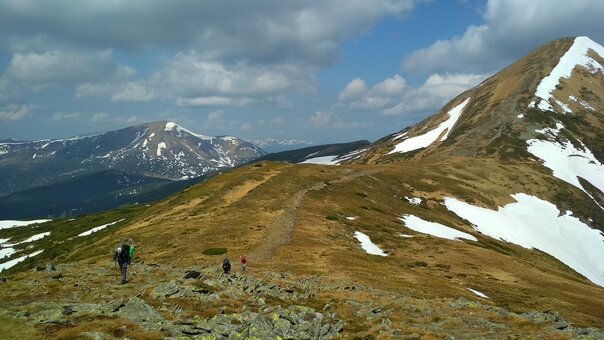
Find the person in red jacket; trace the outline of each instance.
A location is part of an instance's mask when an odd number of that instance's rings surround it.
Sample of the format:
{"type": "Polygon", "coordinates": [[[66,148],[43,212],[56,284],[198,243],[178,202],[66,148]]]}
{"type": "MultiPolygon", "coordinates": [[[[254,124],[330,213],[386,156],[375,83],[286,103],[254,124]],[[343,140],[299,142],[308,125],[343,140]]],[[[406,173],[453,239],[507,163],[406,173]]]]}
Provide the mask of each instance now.
{"type": "Polygon", "coordinates": [[[241,263],[242,267],[242,271],[246,271],[247,259],[246,255],[242,255],[240,258],[241,263]]]}

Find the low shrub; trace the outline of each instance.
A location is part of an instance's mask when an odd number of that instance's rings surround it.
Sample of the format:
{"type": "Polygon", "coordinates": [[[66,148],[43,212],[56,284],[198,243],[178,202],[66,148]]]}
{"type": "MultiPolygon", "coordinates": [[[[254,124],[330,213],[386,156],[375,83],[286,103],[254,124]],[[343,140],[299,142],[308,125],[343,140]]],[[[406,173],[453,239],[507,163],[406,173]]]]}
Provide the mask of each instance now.
{"type": "Polygon", "coordinates": [[[209,249],[205,249],[202,253],[205,255],[209,255],[211,256],[218,255],[222,255],[226,253],[227,252],[227,248],[207,248],[209,249]]]}

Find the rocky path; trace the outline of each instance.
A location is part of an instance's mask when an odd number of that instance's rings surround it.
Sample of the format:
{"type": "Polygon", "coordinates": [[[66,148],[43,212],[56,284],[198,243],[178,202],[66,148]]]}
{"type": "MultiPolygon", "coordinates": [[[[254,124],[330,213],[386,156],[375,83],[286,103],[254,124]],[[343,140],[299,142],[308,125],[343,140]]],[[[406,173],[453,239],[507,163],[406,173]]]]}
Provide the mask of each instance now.
{"type": "MultiPolygon", "coordinates": [[[[257,259],[258,262],[265,262],[271,259],[276,249],[290,241],[292,232],[296,222],[296,213],[298,209],[303,204],[305,195],[309,192],[323,189],[327,185],[323,182],[317,182],[295,193],[290,201],[283,210],[273,221],[268,227],[266,233],[266,237],[263,241],[251,254],[250,258],[257,259]]],[[[364,170],[360,171],[349,171],[339,179],[332,182],[333,184],[338,183],[343,183],[351,181],[360,177],[369,176],[377,172],[376,170],[364,170]]]]}

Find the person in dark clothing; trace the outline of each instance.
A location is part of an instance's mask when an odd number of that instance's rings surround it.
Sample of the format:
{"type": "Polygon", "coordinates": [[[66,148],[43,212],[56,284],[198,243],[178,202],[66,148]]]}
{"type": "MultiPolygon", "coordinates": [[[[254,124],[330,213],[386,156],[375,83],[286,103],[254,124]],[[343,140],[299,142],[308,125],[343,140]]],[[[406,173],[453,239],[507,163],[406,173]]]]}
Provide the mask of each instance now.
{"type": "Polygon", "coordinates": [[[117,248],[114,254],[114,261],[116,261],[120,269],[121,275],[121,285],[127,283],[127,268],[131,263],[131,258],[133,247],[127,244],[125,244],[117,248]]]}
{"type": "Polygon", "coordinates": [[[227,257],[225,257],[223,261],[222,267],[224,272],[224,274],[229,274],[231,269],[231,265],[227,257]]]}

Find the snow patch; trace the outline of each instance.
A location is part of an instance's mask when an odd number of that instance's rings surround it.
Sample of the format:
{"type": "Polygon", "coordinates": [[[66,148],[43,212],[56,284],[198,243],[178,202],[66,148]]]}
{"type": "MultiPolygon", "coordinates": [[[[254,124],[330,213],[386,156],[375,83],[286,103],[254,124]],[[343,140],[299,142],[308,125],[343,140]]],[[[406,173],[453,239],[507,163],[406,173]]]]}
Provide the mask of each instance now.
{"type": "Polygon", "coordinates": [[[405,195],[405,200],[406,198],[408,202],[413,205],[417,205],[421,204],[422,200],[421,198],[414,197],[410,198],[406,196],[405,195]]]}
{"type": "Polygon", "coordinates": [[[45,232],[43,233],[37,234],[32,236],[25,240],[19,243],[27,243],[36,241],[41,239],[50,235],[51,232],[45,232]]]}
{"type": "Polygon", "coordinates": [[[480,297],[485,298],[489,298],[489,297],[481,292],[478,291],[470,288],[465,288],[469,291],[480,297]]]}
{"type": "Polygon", "coordinates": [[[356,218],[354,217],[346,217],[346,219],[352,221],[356,220],[356,218]]]}
{"type": "Polygon", "coordinates": [[[361,242],[361,246],[367,253],[372,255],[387,256],[387,254],[382,251],[378,246],[373,243],[367,235],[361,232],[357,231],[354,233],[354,237],[360,242],[361,242]]]}
{"type": "Polygon", "coordinates": [[[442,123],[436,128],[421,135],[409,138],[396,145],[394,149],[387,154],[399,152],[403,153],[427,147],[437,140],[442,133],[446,131],[446,133],[440,138],[440,142],[446,140],[453,127],[461,115],[462,111],[471,99],[469,98],[452,109],[448,113],[449,117],[446,121],[442,123]]]}
{"type": "Polygon", "coordinates": [[[553,171],[553,176],[565,181],[582,190],[587,192],[580,183],[579,177],[583,178],[599,189],[600,191],[604,192],[604,167],[588,148],[582,143],[582,150],[577,148],[569,141],[561,141],[563,142],[544,140],[532,139],[527,141],[528,147],[528,151],[543,161],[543,165],[553,171]]]}
{"type": "Polygon", "coordinates": [[[524,118],[524,114],[519,114],[518,113],[517,118],[521,119],[524,118]]]}
{"type": "Polygon", "coordinates": [[[10,247],[6,248],[0,248],[0,259],[4,259],[4,258],[12,256],[12,254],[16,253],[16,251],[14,248],[10,247]]]}
{"type": "Polygon", "coordinates": [[[164,131],[171,131],[175,128],[177,128],[179,127],[176,123],[172,122],[167,122],[165,126],[164,131]]]}
{"type": "Polygon", "coordinates": [[[408,214],[399,219],[404,222],[406,227],[420,233],[428,234],[434,236],[451,240],[460,241],[460,239],[465,239],[473,241],[478,241],[474,236],[446,226],[438,223],[426,221],[420,218],[413,215],[408,214]]]}
{"type": "Polygon", "coordinates": [[[517,201],[494,210],[478,207],[458,200],[454,198],[446,198],[444,203],[447,209],[473,224],[474,229],[483,234],[490,237],[515,244],[530,249],[534,248],[542,251],[554,257],[598,285],[604,286],[604,235],[601,231],[591,228],[572,215],[570,211],[561,214],[557,207],[552,203],[524,193],[518,193],[511,196],[517,201]]]}
{"type": "Polygon", "coordinates": [[[592,50],[604,58],[604,47],[593,41],[587,37],[582,36],[575,39],[573,44],[560,60],[556,67],[552,70],[550,74],[543,79],[538,86],[536,91],[535,96],[541,99],[537,107],[543,111],[554,111],[549,101],[552,97],[552,93],[556,88],[559,83],[561,78],[569,78],[574,68],[578,66],[582,66],[588,69],[591,73],[604,72],[604,67],[595,60],[588,56],[588,51],[592,50]]]}
{"type": "Polygon", "coordinates": [[[1,220],[0,223],[0,230],[5,229],[9,229],[11,228],[25,226],[33,224],[39,224],[51,221],[53,221],[49,219],[42,219],[38,220],[23,221],[11,220],[1,220]]]}
{"type": "Polygon", "coordinates": [[[106,228],[110,226],[125,220],[126,219],[122,219],[120,220],[102,225],[91,229],[85,232],[81,233],[76,236],[80,237],[87,236],[91,235],[91,234],[106,228]]]}
{"type": "Polygon", "coordinates": [[[30,257],[36,256],[37,255],[43,252],[43,250],[39,250],[31,254],[20,257],[1,264],[0,265],[0,272],[4,270],[12,267],[30,257]]]}
{"type": "Polygon", "coordinates": [[[162,156],[162,149],[164,149],[166,148],[166,144],[165,142],[162,142],[158,143],[158,144],[156,153],[158,157],[161,156],[162,156]]]}
{"type": "Polygon", "coordinates": [[[327,156],[311,158],[304,161],[299,164],[309,164],[328,165],[337,165],[337,161],[335,160],[339,157],[336,155],[334,156],[327,156]]]}
{"type": "Polygon", "coordinates": [[[554,137],[558,136],[560,132],[564,127],[564,125],[558,122],[556,124],[556,128],[546,128],[539,130],[535,130],[535,132],[536,132],[547,135],[550,137],[554,137]]]}

